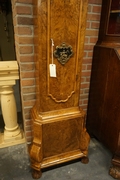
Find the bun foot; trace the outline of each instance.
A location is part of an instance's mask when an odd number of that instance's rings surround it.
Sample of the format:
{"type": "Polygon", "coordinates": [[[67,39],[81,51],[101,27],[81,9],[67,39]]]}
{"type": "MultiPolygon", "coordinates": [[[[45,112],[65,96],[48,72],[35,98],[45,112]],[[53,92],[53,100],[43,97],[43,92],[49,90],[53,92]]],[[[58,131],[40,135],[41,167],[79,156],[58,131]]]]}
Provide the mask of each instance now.
{"type": "Polygon", "coordinates": [[[114,166],[110,168],[109,173],[112,177],[116,179],[120,179],[120,168],[118,167],[114,167],[114,166]]]}
{"type": "Polygon", "coordinates": [[[40,171],[38,171],[34,169],[32,171],[32,177],[35,179],[39,179],[42,175],[41,169],[40,171]]]}
{"type": "Polygon", "coordinates": [[[83,157],[82,159],[81,157],[81,161],[83,164],[87,164],[89,162],[89,158],[87,157],[83,157]]]}

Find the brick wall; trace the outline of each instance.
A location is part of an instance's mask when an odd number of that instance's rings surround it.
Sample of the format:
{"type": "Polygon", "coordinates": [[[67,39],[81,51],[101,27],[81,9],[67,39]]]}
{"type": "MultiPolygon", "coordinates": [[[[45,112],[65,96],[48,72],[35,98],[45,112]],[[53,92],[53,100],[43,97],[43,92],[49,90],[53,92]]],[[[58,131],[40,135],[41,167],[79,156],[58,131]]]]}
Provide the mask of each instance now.
{"type": "Polygon", "coordinates": [[[30,142],[31,140],[31,127],[30,110],[33,106],[35,102],[35,87],[34,70],[35,72],[34,65],[34,61],[33,56],[34,52],[33,37],[33,11],[32,0],[11,0],[12,4],[13,15],[13,19],[15,38],[15,44],[17,60],[19,65],[20,73],[20,81],[21,91],[22,109],[25,135],[27,142],[30,142]]]}
{"type": "Polygon", "coordinates": [[[82,67],[82,80],[81,84],[80,99],[80,107],[87,111],[88,100],[89,90],[90,80],[91,72],[92,62],[93,48],[97,41],[98,37],[99,26],[100,22],[101,8],[102,0],[88,0],[89,4],[88,5],[87,24],[86,31],[85,42],[84,51],[84,55],[82,67]]]}
{"type": "MultiPolygon", "coordinates": [[[[22,107],[24,126],[25,136],[28,143],[31,142],[31,127],[30,110],[33,106],[35,102],[35,91],[34,66],[33,53],[34,55],[33,34],[33,11],[32,0],[11,0],[12,4],[13,15],[13,19],[15,38],[15,44],[17,60],[19,65],[20,73],[21,98],[22,102],[22,107]]],[[[80,106],[85,110],[87,110],[88,97],[90,80],[91,69],[92,59],[93,47],[97,41],[100,16],[101,6],[101,1],[103,0],[89,0],[87,23],[85,42],[84,55],[82,70],[82,79],[80,97],[80,106]]]]}

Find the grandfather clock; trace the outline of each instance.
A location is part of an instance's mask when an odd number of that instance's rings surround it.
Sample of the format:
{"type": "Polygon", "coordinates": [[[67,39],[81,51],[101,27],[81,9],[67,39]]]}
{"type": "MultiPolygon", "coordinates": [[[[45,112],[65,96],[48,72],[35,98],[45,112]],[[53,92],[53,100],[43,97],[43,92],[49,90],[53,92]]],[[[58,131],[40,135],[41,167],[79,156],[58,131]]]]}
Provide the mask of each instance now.
{"type": "Polygon", "coordinates": [[[33,141],[30,148],[31,167],[33,168],[33,177],[38,179],[41,175],[41,169],[75,159],[81,158],[82,162],[87,163],[88,161],[88,151],[89,137],[85,127],[85,112],[79,108],[79,103],[81,67],[82,63],[83,51],[85,32],[87,8],[87,0],[34,0],[34,15],[35,31],[34,40],[35,44],[36,84],[36,102],[31,112],[33,123],[33,141]]]}

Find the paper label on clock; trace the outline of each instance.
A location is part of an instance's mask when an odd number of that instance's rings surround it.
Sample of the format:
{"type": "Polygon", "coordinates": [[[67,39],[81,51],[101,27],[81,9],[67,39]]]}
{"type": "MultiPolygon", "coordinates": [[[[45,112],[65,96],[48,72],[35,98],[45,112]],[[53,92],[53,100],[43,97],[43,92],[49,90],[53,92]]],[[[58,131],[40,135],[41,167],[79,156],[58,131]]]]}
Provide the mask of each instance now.
{"type": "Polygon", "coordinates": [[[56,77],[56,65],[55,64],[51,64],[49,65],[50,71],[50,77],[56,77]]]}

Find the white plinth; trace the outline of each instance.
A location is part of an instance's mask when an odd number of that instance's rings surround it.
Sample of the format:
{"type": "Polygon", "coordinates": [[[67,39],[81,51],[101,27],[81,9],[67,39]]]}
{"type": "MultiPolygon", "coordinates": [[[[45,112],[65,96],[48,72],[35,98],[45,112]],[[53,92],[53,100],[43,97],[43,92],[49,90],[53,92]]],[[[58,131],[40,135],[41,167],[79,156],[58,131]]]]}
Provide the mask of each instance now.
{"type": "Polygon", "coordinates": [[[15,139],[14,137],[10,139],[6,139],[5,141],[4,137],[5,139],[4,133],[0,133],[0,148],[3,148],[15,145],[25,143],[26,141],[24,137],[24,133],[22,129],[21,128],[20,133],[22,135],[22,139],[21,136],[19,140],[19,136],[15,137],[18,139],[15,139]]]}
{"type": "Polygon", "coordinates": [[[1,62],[0,63],[0,100],[2,112],[3,118],[5,125],[5,127],[4,134],[0,133],[0,145],[6,143],[10,144],[11,143],[18,141],[21,139],[23,139],[23,133],[20,128],[17,122],[17,112],[16,103],[12,86],[15,85],[17,79],[19,79],[18,66],[17,61],[3,61],[1,62]]]}

